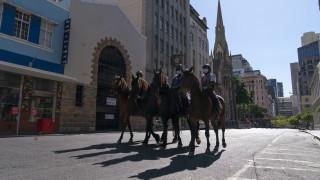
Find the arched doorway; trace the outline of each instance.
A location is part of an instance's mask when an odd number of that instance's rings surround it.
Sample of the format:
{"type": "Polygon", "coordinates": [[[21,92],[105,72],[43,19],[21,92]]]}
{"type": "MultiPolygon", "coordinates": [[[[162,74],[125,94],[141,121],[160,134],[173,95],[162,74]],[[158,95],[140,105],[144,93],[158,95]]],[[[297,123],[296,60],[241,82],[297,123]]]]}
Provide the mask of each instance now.
{"type": "Polygon", "coordinates": [[[117,47],[113,46],[106,46],[101,52],[99,56],[98,71],[97,83],[96,116],[96,130],[119,129],[120,122],[119,119],[119,103],[118,99],[114,94],[110,92],[111,90],[112,83],[115,74],[122,75],[126,78],[126,68],[125,61],[123,56],[117,47]]]}

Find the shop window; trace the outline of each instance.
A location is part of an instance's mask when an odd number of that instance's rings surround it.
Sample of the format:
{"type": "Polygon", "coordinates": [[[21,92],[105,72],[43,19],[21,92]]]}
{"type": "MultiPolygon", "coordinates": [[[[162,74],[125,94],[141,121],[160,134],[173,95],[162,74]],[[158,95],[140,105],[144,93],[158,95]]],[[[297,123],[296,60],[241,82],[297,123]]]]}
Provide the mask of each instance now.
{"type": "Polygon", "coordinates": [[[21,80],[21,76],[19,75],[8,73],[0,72],[0,121],[16,121],[18,117],[17,116],[13,116],[10,111],[12,107],[19,107],[20,89],[21,80]]]}
{"type": "Polygon", "coordinates": [[[75,105],[79,107],[82,107],[83,103],[83,86],[79,85],[77,85],[76,90],[76,100],[75,105]]]}
{"type": "Polygon", "coordinates": [[[44,79],[34,78],[33,81],[33,88],[31,104],[31,111],[30,122],[35,122],[39,119],[48,118],[50,118],[54,120],[55,116],[55,109],[56,99],[57,83],[54,81],[44,79]]]}

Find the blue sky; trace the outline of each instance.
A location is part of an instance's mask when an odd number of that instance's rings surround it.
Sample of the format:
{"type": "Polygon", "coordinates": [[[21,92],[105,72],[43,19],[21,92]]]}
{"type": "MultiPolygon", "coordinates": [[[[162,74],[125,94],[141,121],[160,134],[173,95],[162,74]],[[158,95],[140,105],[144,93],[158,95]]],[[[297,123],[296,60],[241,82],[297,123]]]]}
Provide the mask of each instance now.
{"type": "MultiPolygon", "coordinates": [[[[304,32],[313,31],[320,34],[320,14],[318,0],[221,0],[221,5],[224,24],[226,32],[226,36],[229,48],[232,54],[242,54],[250,63],[254,70],[259,70],[268,79],[275,78],[279,82],[283,82],[284,88],[284,96],[288,97],[292,91],[290,66],[290,62],[298,62],[297,48],[301,46],[301,37],[304,32]]],[[[218,0],[190,0],[191,5],[199,12],[201,18],[206,16],[208,23],[208,37],[211,50],[213,49],[215,37],[215,30],[218,0]]]]}

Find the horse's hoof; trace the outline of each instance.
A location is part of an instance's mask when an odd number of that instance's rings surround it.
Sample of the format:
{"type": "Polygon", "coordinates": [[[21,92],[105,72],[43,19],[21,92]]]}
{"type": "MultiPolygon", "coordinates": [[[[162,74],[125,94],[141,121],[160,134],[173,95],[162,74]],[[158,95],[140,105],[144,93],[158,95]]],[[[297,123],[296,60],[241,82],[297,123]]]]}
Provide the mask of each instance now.
{"type": "Polygon", "coordinates": [[[226,143],[222,143],[224,149],[225,147],[226,149],[227,145],[226,143]]]}
{"type": "Polygon", "coordinates": [[[193,158],[194,156],[194,152],[189,152],[188,156],[189,158],[193,158]]]}
{"type": "Polygon", "coordinates": [[[178,140],[174,139],[172,141],[173,145],[175,143],[177,143],[177,141],[178,140]]]}
{"type": "Polygon", "coordinates": [[[142,145],[143,146],[147,146],[147,143],[143,142],[142,145]]]}
{"type": "Polygon", "coordinates": [[[206,155],[209,155],[210,154],[210,150],[208,148],[205,152],[206,155]]]}
{"type": "Polygon", "coordinates": [[[166,147],[164,146],[162,146],[158,149],[162,151],[166,149],[166,147]]]}
{"type": "Polygon", "coordinates": [[[196,142],[198,145],[202,143],[201,142],[200,138],[198,138],[197,137],[196,142]]]}
{"type": "Polygon", "coordinates": [[[132,143],[134,141],[131,139],[127,142],[132,143]]]}
{"type": "Polygon", "coordinates": [[[117,144],[121,144],[121,140],[119,140],[118,139],[117,144]]]}
{"type": "Polygon", "coordinates": [[[180,149],[181,149],[183,145],[182,144],[178,144],[177,148],[180,149]]]}

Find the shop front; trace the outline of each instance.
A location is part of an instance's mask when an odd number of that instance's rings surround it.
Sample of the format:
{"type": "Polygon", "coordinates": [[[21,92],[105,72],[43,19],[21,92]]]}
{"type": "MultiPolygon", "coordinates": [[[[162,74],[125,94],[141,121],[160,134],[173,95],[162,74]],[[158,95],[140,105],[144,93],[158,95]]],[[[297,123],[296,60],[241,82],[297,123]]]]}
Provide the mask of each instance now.
{"type": "Polygon", "coordinates": [[[37,132],[37,121],[41,119],[51,119],[53,122],[53,131],[58,131],[59,125],[59,116],[61,100],[62,83],[56,81],[25,75],[21,75],[4,71],[0,71],[0,132],[37,132]]]}

